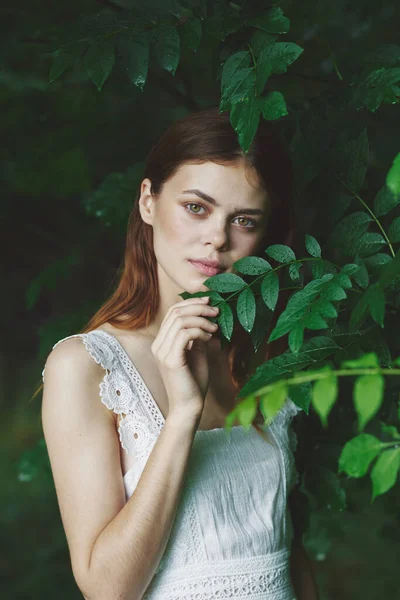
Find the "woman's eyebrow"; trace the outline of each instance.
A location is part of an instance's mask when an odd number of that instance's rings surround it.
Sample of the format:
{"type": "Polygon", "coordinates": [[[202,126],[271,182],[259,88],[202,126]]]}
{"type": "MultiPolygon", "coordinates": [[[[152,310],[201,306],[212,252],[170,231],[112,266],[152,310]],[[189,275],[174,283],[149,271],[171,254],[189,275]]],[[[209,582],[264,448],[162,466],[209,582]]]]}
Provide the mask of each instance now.
{"type": "MultiPolygon", "coordinates": [[[[204,192],[198,189],[190,189],[188,190],[184,190],[180,193],[184,194],[188,194],[195,195],[199,197],[213,205],[217,207],[221,205],[213,198],[204,192]]],[[[243,213],[255,215],[265,215],[265,211],[261,209],[249,208],[237,208],[233,210],[233,213],[243,213]]]]}

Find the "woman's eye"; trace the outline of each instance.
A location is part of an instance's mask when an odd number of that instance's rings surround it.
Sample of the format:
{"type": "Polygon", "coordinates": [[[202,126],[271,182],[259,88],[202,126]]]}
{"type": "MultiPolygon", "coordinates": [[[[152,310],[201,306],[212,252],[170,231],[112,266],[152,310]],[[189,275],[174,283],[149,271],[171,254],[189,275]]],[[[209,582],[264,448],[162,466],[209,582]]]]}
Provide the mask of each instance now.
{"type": "MultiPolygon", "coordinates": [[[[248,229],[252,229],[256,227],[257,226],[257,222],[253,220],[246,217],[237,217],[235,218],[246,221],[251,224],[249,225],[244,225],[243,227],[248,229]]],[[[184,206],[188,209],[188,207],[196,207],[201,209],[206,210],[203,206],[197,203],[189,203],[184,206]]],[[[187,211],[191,214],[197,215],[202,214],[195,210],[194,212],[192,208],[189,208],[191,209],[187,211]]]]}
{"type": "Polygon", "coordinates": [[[242,221],[246,221],[246,222],[251,224],[251,227],[247,226],[247,228],[251,228],[256,226],[256,222],[246,217],[237,217],[237,219],[240,219],[242,221]]]}
{"type": "MultiPolygon", "coordinates": [[[[187,207],[191,206],[192,207],[194,206],[200,208],[204,208],[200,205],[195,203],[190,203],[185,205],[187,207]]],[[[198,214],[196,211],[194,214],[198,214]]],[[[192,210],[189,212],[193,212],[192,210]]]]}

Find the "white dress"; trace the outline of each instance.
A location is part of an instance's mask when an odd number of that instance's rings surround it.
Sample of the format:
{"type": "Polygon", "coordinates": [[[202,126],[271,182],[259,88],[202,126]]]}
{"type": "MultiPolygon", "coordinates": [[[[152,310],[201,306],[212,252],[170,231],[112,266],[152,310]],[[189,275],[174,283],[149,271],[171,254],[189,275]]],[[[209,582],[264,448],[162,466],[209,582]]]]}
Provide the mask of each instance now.
{"type": "MultiPolygon", "coordinates": [[[[271,443],[267,443],[252,427],[248,430],[241,426],[234,426],[229,433],[222,428],[196,431],[188,461],[183,487],[170,537],[158,568],[143,597],[144,600],[210,600],[219,599],[242,600],[296,600],[290,577],[289,560],[293,530],[287,503],[287,495],[298,479],[293,456],[297,440],[289,422],[300,410],[289,397],[281,410],[270,425],[261,425],[271,443]]],[[[102,330],[95,330],[88,333],[69,336],[57,342],[54,347],[70,337],[80,337],[92,358],[106,370],[100,386],[100,399],[114,413],[127,415],[121,420],[118,430],[122,451],[123,478],[127,500],[133,494],[145,465],[165,421],[155,401],[141,376],[124,349],[114,336],[102,330]]]]}

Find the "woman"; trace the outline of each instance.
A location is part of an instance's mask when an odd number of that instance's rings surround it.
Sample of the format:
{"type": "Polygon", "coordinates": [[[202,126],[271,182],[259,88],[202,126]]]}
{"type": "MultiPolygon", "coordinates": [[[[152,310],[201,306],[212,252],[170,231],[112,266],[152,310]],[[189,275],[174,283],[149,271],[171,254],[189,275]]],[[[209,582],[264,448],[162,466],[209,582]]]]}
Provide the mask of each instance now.
{"type": "Polygon", "coordinates": [[[292,179],[290,164],[273,124],[263,121],[248,153],[243,154],[227,113],[219,114],[216,108],[192,114],[171,125],[151,151],[128,224],[124,266],[117,289],[82,332],[56,342],[45,367],[42,419],[60,510],[69,547],[74,578],[86,599],[97,600],[242,598],[280,600],[314,600],[317,596],[308,560],[299,540],[294,534],[286,500],[296,481],[289,424],[297,409],[289,398],[271,426],[264,425],[260,411],[251,432],[236,424],[228,435],[224,428],[226,417],[235,405],[235,395],[255,366],[271,356],[268,345],[255,356],[247,332],[236,328],[230,346],[222,348],[215,318],[219,315],[206,296],[183,300],[179,293],[207,291],[204,280],[217,272],[233,272],[233,264],[242,257],[262,254],[268,244],[293,240],[292,179]]]}

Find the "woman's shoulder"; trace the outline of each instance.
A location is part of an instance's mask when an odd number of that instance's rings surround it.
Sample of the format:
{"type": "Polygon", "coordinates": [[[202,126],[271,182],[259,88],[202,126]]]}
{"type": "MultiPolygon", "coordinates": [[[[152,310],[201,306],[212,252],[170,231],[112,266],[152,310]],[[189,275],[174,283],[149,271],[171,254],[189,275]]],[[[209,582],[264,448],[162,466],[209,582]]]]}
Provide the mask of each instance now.
{"type": "Polygon", "coordinates": [[[63,372],[74,373],[84,375],[91,377],[98,375],[102,369],[101,364],[93,359],[93,355],[89,352],[87,343],[82,343],[86,338],[87,334],[74,334],[74,335],[63,338],[55,343],[47,357],[42,375],[44,382],[45,376],[48,377],[50,372],[63,372]]]}
{"type": "MultiPolygon", "coordinates": [[[[97,397],[100,385],[104,379],[108,362],[102,357],[98,346],[94,341],[94,336],[90,332],[83,334],[75,334],[59,340],[53,347],[48,356],[42,372],[42,378],[44,386],[44,390],[52,396],[54,403],[54,395],[59,396],[59,389],[63,390],[64,395],[70,392],[77,400],[81,393],[84,393],[87,401],[87,395],[93,391],[93,398],[97,397]]],[[[97,409],[105,413],[108,419],[111,415],[116,424],[116,415],[110,412],[100,401],[97,409]]]]}

